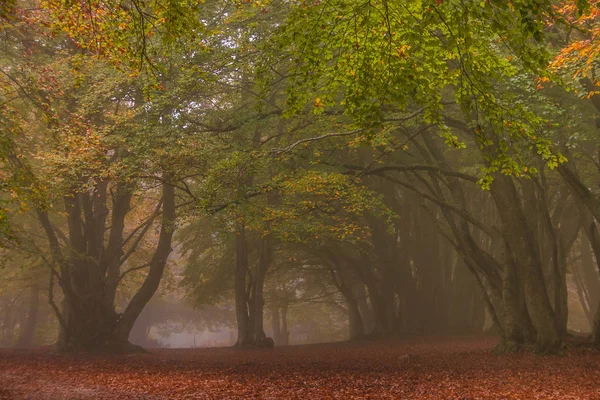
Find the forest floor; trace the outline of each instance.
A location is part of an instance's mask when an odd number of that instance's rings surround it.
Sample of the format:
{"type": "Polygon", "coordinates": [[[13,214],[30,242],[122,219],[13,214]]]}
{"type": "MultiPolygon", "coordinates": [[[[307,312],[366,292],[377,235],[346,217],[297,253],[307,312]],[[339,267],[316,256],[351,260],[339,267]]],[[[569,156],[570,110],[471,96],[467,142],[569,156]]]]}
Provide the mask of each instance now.
{"type": "Polygon", "coordinates": [[[581,348],[568,349],[563,356],[538,356],[527,353],[511,355],[497,355],[493,353],[495,339],[417,339],[390,342],[342,343],[281,347],[270,350],[238,350],[229,348],[179,349],[153,350],[149,354],[120,356],[80,355],[58,355],[47,349],[28,351],[0,350],[0,399],[256,399],[470,399],[600,399],[600,352],[581,348]]]}

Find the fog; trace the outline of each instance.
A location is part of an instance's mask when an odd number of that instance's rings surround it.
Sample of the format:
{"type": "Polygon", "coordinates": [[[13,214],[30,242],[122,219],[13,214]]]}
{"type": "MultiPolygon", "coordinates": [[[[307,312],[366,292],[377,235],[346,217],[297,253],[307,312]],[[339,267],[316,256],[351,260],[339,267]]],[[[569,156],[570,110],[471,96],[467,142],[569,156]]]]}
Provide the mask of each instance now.
{"type": "Polygon", "coordinates": [[[597,398],[600,352],[600,3],[587,0],[435,0],[401,1],[373,0],[0,0],[0,399],[242,399],[399,398],[404,399],[597,398]]]}
{"type": "MultiPolygon", "coordinates": [[[[488,5],[497,11],[454,9],[441,1],[409,6],[376,2],[361,6],[314,2],[207,2],[201,7],[120,2],[82,3],[73,9],[60,2],[13,0],[0,6],[0,337],[0,346],[16,348],[56,347],[59,351],[133,353],[153,348],[230,347],[257,349],[319,343],[380,341],[435,337],[495,337],[502,351],[558,352],[575,335],[600,345],[600,275],[598,111],[593,37],[532,22],[530,15],[545,21],[559,6],[488,5]],[[463,31],[472,24],[462,18],[473,17],[481,31],[463,31]],[[573,55],[578,49],[591,58],[587,62],[573,55]],[[554,33],[572,44],[555,44],[554,33]],[[512,27],[518,11],[523,24],[512,27]]],[[[578,4],[561,9],[565,20],[591,10],[578,4]]]]}

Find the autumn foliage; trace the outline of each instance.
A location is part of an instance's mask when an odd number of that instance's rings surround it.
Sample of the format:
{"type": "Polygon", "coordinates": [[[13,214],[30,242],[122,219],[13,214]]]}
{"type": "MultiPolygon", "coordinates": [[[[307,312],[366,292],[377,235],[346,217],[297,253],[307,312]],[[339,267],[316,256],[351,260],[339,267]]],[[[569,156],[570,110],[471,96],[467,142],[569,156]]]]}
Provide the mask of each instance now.
{"type": "Polygon", "coordinates": [[[597,382],[600,377],[600,359],[597,352],[573,348],[562,357],[550,356],[541,357],[526,353],[511,355],[495,355],[492,351],[495,339],[439,339],[431,341],[413,339],[401,342],[345,343],[286,347],[269,350],[239,350],[228,348],[162,350],[143,355],[123,357],[107,356],[63,356],[41,351],[24,354],[7,351],[0,353],[0,399],[107,399],[274,399],[516,399],[594,399],[599,395],[597,382]]]}

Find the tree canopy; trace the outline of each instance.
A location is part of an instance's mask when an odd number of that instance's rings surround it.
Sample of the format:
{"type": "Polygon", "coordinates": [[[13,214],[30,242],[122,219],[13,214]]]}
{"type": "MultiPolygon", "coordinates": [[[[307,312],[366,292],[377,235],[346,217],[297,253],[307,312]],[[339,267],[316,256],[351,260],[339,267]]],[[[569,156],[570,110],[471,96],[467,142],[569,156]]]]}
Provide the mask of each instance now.
{"type": "MultiPolygon", "coordinates": [[[[590,1],[466,1],[462,0],[378,1],[14,0],[0,5],[0,251],[12,260],[1,267],[10,281],[22,275],[47,297],[60,331],[59,342],[65,350],[95,349],[132,350],[127,340],[136,321],[167,275],[181,284],[172,289],[195,305],[210,303],[235,309],[239,346],[269,346],[268,330],[277,343],[288,344],[292,320],[302,330],[300,304],[306,304],[330,323],[330,337],[339,337],[338,321],[347,319],[350,338],[480,331],[493,327],[507,352],[532,344],[540,351],[557,352],[572,327],[586,324],[596,345],[600,344],[600,280],[598,275],[600,198],[594,183],[599,171],[597,3],[590,1]],[[20,263],[37,265],[17,272],[20,263]],[[263,315],[273,323],[266,330],[263,315]]],[[[1,326],[24,330],[28,323],[10,317],[1,326]]]]}

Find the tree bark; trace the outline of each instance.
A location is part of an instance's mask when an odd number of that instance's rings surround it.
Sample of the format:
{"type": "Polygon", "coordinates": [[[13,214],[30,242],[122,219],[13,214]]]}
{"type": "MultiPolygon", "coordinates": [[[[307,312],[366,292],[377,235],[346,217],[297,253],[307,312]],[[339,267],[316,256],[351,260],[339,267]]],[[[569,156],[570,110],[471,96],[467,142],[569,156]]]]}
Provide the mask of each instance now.
{"type": "Polygon", "coordinates": [[[597,310],[600,299],[600,277],[597,264],[594,260],[589,240],[586,233],[584,231],[581,235],[580,247],[581,261],[581,282],[585,287],[587,307],[590,317],[590,324],[593,324],[593,316],[597,310]]]}
{"type": "Polygon", "coordinates": [[[288,304],[284,303],[280,309],[281,313],[281,329],[282,341],[282,345],[288,345],[289,343],[289,339],[290,333],[288,330],[287,316],[288,308],[288,304]]]}
{"type": "MultiPolygon", "coordinates": [[[[600,198],[596,197],[580,178],[575,165],[571,162],[560,164],[557,169],[566,185],[570,188],[577,201],[580,215],[583,220],[582,222],[583,228],[589,240],[595,255],[598,266],[600,269],[600,237],[596,222],[600,220],[600,198]],[[584,209],[585,207],[591,216],[587,215],[584,209]]],[[[591,337],[591,341],[594,346],[600,347],[600,307],[596,305],[597,309],[594,318],[591,337]]]]}
{"type": "Polygon", "coordinates": [[[167,178],[163,184],[163,210],[161,228],[158,243],[155,251],[150,263],[148,275],[140,288],[129,303],[122,315],[116,329],[118,340],[128,343],[127,341],[131,330],[136,319],[153,296],[158,288],[163,275],[167,260],[172,250],[172,240],[174,232],[174,225],[176,216],[174,187],[169,183],[167,178]]]}
{"type": "Polygon", "coordinates": [[[39,287],[37,283],[34,283],[30,289],[29,306],[27,311],[27,315],[18,340],[17,345],[18,348],[28,348],[32,347],[34,341],[38,319],[40,304],[40,298],[39,287]]]}
{"type": "Polygon", "coordinates": [[[256,270],[254,282],[254,330],[253,334],[255,344],[260,347],[270,346],[265,345],[266,336],[264,330],[264,285],[266,274],[271,262],[272,256],[272,252],[271,243],[272,239],[269,233],[265,237],[261,238],[259,256],[256,266],[256,270]]]}
{"type": "Polygon", "coordinates": [[[364,327],[357,302],[352,298],[347,298],[346,301],[348,312],[349,330],[349,334],[350,340],[358,340],[363,338],[364,334],[364,327]]]}
{"type": "Polygon", "coordinates": [[[505,338],[504,336],[503,350],[509,352],[518,351],[524,343],[525,339],[524,324],[521,313],[522,309],[519,301],[520,297],[520,286],[518,270],[508,246],[505,246],[504,265],[502,280],[503,317],[505,338]]]}
{"type": "Polygon", "coordinates": [[[491,187],[491,193],[498,210],[503,226],[503,233],[511,251],[522,272],[527,308],[537,335],[536,342],[536,349],[541,352],[554,352],[558,350],[561,343],[557,328],[555,316],[546,289],[540,258],[537,247],[523,211],[519,197],[511,178],[504,175],[497,175],[491,187]]]}
{"type": "Polygon", "coordinates": [[[351,340],[356,340],[361,339],[364,335],[364,327],[357,301],[353,292],[352,287],[354,279],[348,266],[343,263],[337,256],[334,251],[328,250],[327,249],[326,254],[331,263],[330,268],[331,277],[334,284],[340,292],[346,301],[348,313],[349,336],[351,340]]]}
{"type": "Polygon", "coordinates": [[[368,334],[372,332],[374,323],[373,322],[373,313],[368,301],[368,296],[364,285],[362,282],[358,282],[353,286],[352,290],[355,295],[356,300],[359,310],[360,316],[364,326],[364,333],[368,334]]]}
{"type": "Polygon", "coordinates": [[[249,311],[247,301],[246,276],[249,268],[245,230],[244,226],[241,226],[235,238],[236,244],[236,261],[234,282],[235,290],[235,297],[236,315],[238,332],[238,336],[236,344],[237,347],[243,347],[250,346],[254,341],[252,334],[252,326],[250,322],[249,311]]]}
{"type": "Polygon", "coordinates": [[[128,342],[129,335],[135,321],[147,303],[158,289],[171,249],[175,218],[175,199],[174,188],[169,182],[170,174],[163,174],[162,199],[156,210],[136,238],[132,239],[128,252],[124,255],[124,248],[127,242],[123,235],[132,194],[130,185],[117,184],[112,199],[112,218],[107,242],[104,241],[105,225],[108,213],[105,182],[97,182],[94,192],[75,192],[64,199],[67,217],[69,246],[63,250],[60,246],[53,226],[46,212],[38,211],[39,219],[48,238],[52,254],[53,273],[58,275],[58,281],[64,295],[63,312],[54,306],[61,326],[61,333],[57,344],[62,350],[109,351],[120,352],[140,350],[128,342]],[[117,286],[122,277],[120,268],[135,249],[154,220],[160,206],[162,208],[161,227],[156,248],[147,266],[148,270],[146,278],[121,315],[116,312],[114,303],[117,286]]]}

